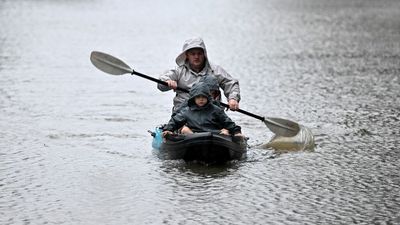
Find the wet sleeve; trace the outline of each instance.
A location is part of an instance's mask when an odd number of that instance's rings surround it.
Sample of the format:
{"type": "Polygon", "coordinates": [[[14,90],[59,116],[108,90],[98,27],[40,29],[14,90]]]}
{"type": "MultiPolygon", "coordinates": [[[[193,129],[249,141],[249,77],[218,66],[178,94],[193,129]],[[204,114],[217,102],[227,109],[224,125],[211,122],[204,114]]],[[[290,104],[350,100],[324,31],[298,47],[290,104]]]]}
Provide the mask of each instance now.
{"type": "Polygon", "coordinates": [[[215,76],[217,77],[219,84],[219,86],[223,89],[224,93],[224,94],[228,100],[230,99],[234,99],[239,102],[241,98],[240,95],[240,91],[239,82],[238,80],[234,78],[221,67],[217,66],[215,69],[215,76]]]}
{"type": "Polygon", "coordinates": [[[180,104],[174,112],[173,110],[171,117],[175,116],[177,114],[187,107],[188,107],[188,100],[185,100],[181,105],[180,104]]]}
{"type": "Polygon", "coordinates": [[[230,134],[234,134],[241,133],[241,127],[237,125],[228,117],[224,111],[225,110],[220,110],[218,114],[219,115],[219,119],[223,127],[224,128],[228,130],[230,134]]]}
{"type": "MultiPolygon", "coordinates": [[[[169,80],[173,80],[177,82],[178,82],[178,71],[175,69],[165,71],[161,76],[160,74],[159,79],[163,81],[169,80]]],[[[157,87],[158,89],[162,91],[167,91],[172,89],[167,86],[162,84],[158,84],[157,87]]]]}
{"type": "Polygon", "coordinates": [[[176,130],[180,128],[184,125],[185,125],[187,121],[186,116],[186,109],[182,109],[179,113],[178,111],[174,116],[172,116],[168,123],[163,129],[164,131],[169,130],[167,131],[172,131],[176,130]]]}

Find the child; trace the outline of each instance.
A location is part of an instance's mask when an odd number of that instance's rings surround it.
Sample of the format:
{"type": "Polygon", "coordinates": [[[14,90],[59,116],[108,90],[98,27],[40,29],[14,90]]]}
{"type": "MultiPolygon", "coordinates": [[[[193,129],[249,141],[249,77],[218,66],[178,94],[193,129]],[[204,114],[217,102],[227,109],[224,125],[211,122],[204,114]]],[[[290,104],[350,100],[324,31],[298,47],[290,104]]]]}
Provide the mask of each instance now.
{"type": "Polygon", "coordinates": [[[163,129],[163,136],[173,131],[183,127],[181,133],[188,134],[195,132],[209,132],[228,135],[230,134],[235,135],[241,135],[241,128],[238,126],[227,116],[222,108],[214,104],[210,95],[210,91],[206,83],[201,82],[196,85],[194,85],[190,91],[190,97],[187,106],[178,111],[170,120],[167,125],[163,129]]]}
{"type": "MultiPolygon", "coordinates": [[[[212,75],[205,75],[201,77],[199,81],[192,86],[192,88],[194,88],[198,85],[207,85],[208,89],[209,87],[211,98],[212,96],[212,103],[217,105],[221,107],[219,103],[221,99],[221,92],[220,92],[217,79],[212,75]]],[[[188,106],[188,100],[185,100],[182,104],[177,107],[176,111],[173,111],[171,117],[172,117],[177,114],[177,113],[183,109],[188,106]]]]}

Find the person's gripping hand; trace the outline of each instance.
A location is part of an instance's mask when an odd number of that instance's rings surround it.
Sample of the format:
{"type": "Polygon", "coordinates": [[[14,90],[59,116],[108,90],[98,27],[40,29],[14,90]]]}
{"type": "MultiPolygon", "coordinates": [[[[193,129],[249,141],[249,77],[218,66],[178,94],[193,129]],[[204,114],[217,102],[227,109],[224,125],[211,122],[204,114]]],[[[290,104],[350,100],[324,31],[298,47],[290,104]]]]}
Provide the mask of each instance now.
{"type": "Polygon", "coordinates": [[[234,99],[230,99],[228,102],[229,108],[230,110],[235,111],[239,109],[239,105],[238,101],[237,101],[234,99]]]}
{"type": "Polygon", "coordinates": [[[177,82],[173,80],[168,80],[165,82],[169,85],[167,86],[171,88],[174,90],[178,89],[177,88],[177,82]]]}

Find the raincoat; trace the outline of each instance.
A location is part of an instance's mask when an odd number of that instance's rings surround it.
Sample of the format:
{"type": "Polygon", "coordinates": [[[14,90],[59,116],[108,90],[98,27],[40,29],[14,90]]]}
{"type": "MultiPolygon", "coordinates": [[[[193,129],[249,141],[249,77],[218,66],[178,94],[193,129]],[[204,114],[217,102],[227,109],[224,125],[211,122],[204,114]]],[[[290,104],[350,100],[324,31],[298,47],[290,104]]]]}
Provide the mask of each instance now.
{"type": "MultiPolygon", "coordinates": [[[[173,80],[177,82],[177,86],[187,90],[190,90],[192,86],[200,80],[202,76],[210,75],[214,76],[217,80],[219,85],[222,89],[227,99],[234,99],[239,102],[240,100],[240,93],[239,82],[235,79],[229,74],[219,65],[211,64],[208,59],[207,52],[204,42],[201,38],[193,38],[188,40],[184,42],[182,53],[176,58],[176,62],[178,66],[174,69],[169,70],[160,76],[160,80],[164,81],[169,80],[173,80]],[[204,50],[205,60],[205,66],[201,72],[197,73],[191,69],[186,59],[186,51],[193,48],[201,48],[204,50]]],[[[177,90],[173,102],[174,106],[173,111],[176,111],[180,104],[189,98],[189,94],[177,90]]],[[[158,89],[162,91],[167,91],[172,89],[169,87],[158,83],[158,89]]]]}
{"type": "Polygon", "coordinates": [[[218,91],[219,93],[219,87],[218,80],[212,75],[205,75],[200,78],[199,82],[202,82],[207,85],[210,91],[218,91]]]}
{"type": "MultiPolygon", "coordinates": [[[[198,83],[196,83],[191,87],[194,88],[199,85],[205,85],[209,88],[210,92],[213,91],[218,91],[219,93],[219,88],[218,83],[215,77],[211,75],[204,75],[206,76],[202,76],[198,83]]],[[[183,102],[183,103],[179,105],[175,111],[174,110],[171,116],[172,117],[175,115],[184,108],[188,106],[188,100],[190,99],[188,99],[183,102]]],[[[220,97],[216,98],[218,99],[212,99],[212,103],[220,107],[222,107],[220,104],[220,97]]]]}
{"type": "Polygon", "coordinates": [[[178,129],[184,125],[188,127],[194,132],[210,132],[218,134],[222,128],[228,129],[230,134],[235,134],[241,132],[241,127],[236,125],[226,114],[223,109],[216,105],[212,103],[212,99],[209,93],[210,91],[207,85],[195,85],[190,92],[190,97],[188,101],[188,106],[180,110],[177,114],[173,116],[163,130],[173,131],[178,129]],[[201,95],[206,96],[208,100],[207,104],[201,107],[195,104],[195,97],[201,95]]]}

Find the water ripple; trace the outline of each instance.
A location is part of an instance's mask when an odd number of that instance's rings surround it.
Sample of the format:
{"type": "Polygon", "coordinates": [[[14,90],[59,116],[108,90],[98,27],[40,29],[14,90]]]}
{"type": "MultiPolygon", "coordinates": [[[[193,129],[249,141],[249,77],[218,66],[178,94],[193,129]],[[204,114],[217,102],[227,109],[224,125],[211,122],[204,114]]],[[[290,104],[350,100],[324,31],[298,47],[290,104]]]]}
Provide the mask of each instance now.
{"type": "Polygon", "coordinates": [[[203,1],[199,4],[155,0],[154,2],[102,1],[16,1],[2,0],[0,11],[0,224],[300,224],[398,224],[400,207],[399,146],[400,91],[399,72],[400,47],[398,27],[399,0],[369,1],[288,0],[276,1],[203,1]],[[261,147],[274,135],[263,123],[251,117],[228,111],[228,115],[242,127],[249,140],[250,148],[246,159],[218,166],[172,160],[161,160],[150,150],[151,137],[146,131],[168,121],[175,92],[159,92],[154,83],[136,76],[108,76],[92,66],[88,57],[92,50],[101,50],[120,57],[136,70],[156,77],[167,68],[171,68],[185,38],[194,30],[206,40],[210,60],[221,65],[240,81],[242,99],[239,106],[258,115],[290,119],[310,128],[315,138],[316,150],[279,152],[261,147]],[[175,13],[164,13],[167,7],[175,9],[175,13]],[[120,14],[134,7],[135,13],[120,14]],[[176,30],[178,20],[182,24],[176,30]]]}

